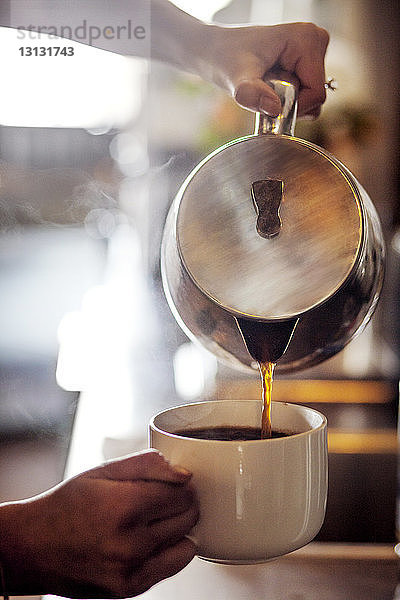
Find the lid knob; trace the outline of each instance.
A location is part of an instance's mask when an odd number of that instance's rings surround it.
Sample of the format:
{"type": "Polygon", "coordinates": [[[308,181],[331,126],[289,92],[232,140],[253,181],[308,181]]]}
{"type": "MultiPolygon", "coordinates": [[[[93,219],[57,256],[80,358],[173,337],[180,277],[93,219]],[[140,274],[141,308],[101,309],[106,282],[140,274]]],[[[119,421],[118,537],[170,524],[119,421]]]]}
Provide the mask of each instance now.
{"type": "Polygon", "coordinates": [[[279,234],[282,225],[279,210],[283,195],[283,181],[275,179],[258,180],[252,184],[251,193],[253,201],[257,214],[257,218],[256,229],[259,235],[264,238],[272,238],[279,234]]]}

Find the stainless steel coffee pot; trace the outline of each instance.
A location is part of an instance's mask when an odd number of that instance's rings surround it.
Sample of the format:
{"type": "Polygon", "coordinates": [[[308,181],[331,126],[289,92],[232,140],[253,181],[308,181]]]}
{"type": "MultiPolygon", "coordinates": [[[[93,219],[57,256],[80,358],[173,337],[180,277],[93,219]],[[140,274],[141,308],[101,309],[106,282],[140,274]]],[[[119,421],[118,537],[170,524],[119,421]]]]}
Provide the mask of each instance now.
{"type": "Polygon", "coordinates": [[[294,137],[297,102],[296,81],[278,75],[268,81],[282,100],[282,112],[276,119],[257,114],[255,133],[224,145],[201,162],[186,179],[171,207],[164,231],[161,260],[164,289],[173,314],[186,333],[231,366],[256,368],[260,357],[249,351],[253,333],[259,340],[275,338],[282,347],[270,358],[280,372],[289,372],[312,366],[336,354],[367,324],[377,304],[383,281],[384,265],[384,242],[377,213],[367,193],[343,164],[323,149],[307,141],[294,137]]]}

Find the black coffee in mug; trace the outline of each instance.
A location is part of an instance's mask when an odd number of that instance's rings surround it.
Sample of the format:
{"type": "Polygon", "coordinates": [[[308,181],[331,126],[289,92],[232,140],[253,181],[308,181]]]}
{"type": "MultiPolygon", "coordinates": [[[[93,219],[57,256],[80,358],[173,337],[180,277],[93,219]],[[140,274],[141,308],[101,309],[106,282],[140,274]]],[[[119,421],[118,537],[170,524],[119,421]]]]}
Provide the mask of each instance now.
{"type": "MultiPolygon", "coordinates": [[[[174,432],[174,434],[184,437],[208,440],[223,441],[239,441],[260,440],[262,437],[261,427],[229,426],[216,426],[214,427],[196,428],[179,430],[174,432]]],[[[272,430],[270,438],[278,438],[287,437],[294,434],[288,432],[276,431],[272,430]]]]}

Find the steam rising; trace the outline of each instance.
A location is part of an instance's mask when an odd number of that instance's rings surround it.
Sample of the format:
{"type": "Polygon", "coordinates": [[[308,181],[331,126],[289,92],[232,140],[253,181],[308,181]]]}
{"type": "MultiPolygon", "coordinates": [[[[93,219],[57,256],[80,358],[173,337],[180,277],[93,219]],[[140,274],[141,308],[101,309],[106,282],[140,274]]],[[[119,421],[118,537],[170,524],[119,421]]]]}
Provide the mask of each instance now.
{"type": "Polygon", "coordinates": [[[19,224],[26,225],[33,224],[51,226],[59,226],[84,223],[93,209],[103,211],[116,211],[118,207],[117,198],[118,186],[117,182],[102,182],[95,179],[88,173],[78,169],[57,168],[42,170],[34,170],[0,162],[0,230],[8,230],[16,228],[19,224]]]}

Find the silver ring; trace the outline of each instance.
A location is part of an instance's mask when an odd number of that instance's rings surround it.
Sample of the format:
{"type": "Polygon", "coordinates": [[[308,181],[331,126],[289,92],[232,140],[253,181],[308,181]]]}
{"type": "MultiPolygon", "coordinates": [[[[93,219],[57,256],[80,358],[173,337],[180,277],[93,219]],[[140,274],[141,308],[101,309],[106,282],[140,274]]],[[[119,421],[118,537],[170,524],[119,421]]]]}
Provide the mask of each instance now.
{"type": "Polygon", "coordinates": [[[330,90],[335,91],[338,89],[338,85],[336,81],[333,77],[329,77],[327,81],[323,84],[325,88],[330,90]]]}

